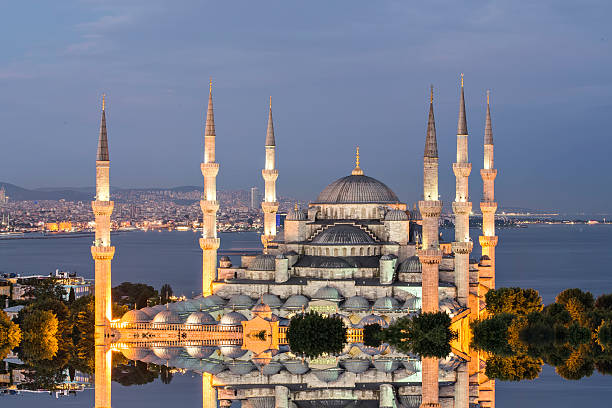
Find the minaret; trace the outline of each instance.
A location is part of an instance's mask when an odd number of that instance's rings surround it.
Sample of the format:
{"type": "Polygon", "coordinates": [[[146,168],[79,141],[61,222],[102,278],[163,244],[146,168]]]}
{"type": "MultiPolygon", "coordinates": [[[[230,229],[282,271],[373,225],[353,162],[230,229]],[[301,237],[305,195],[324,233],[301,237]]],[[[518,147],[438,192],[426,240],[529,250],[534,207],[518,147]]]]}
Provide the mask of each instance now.
{"type": "Polygon", "coordinates": [[[497,207],[494,194],[494,182],[498,171],[494,167],[494,147],[490,108],[490,95],[487,90],[487,106],[485,127],[484,140],[484,167],[480,171],[483,182],[483,199],[480,204],[483,219],[482,224],[483,235],[478,238],[482,249],[482,255],[488,255],[491,261],[491,273],[492,277],[490,289],[495,289],[495,248],[498,242],[498,238],[495,234],[495,214],[497,207]]]}
{"type": "MultiPolygon", "coordinates": [[[[419,207],[422,218],[422,244],[417,254],[422,265],[422,312],[426,313],[437,312],[439,308],[439,296],[438,292],[439,278],[439,266],[442,256],[439,246],[439,237],[438,233],[439,219],[443,203],[439,200],[438,187],[438,155],[433,102],[433,85],[431,87],[429,114],[424,155],[423,200],[419,201],[419,207]]],[[[422,360],[422,402],[421,407],[438,407],[439,390],[438,375],[439,361],[435,358],[424,358],[422,360]]]]}
{"type": "Polygon", "coordinates": [[[419,206],[422,218],[422,244],[417,253],[422,265],[422,312],[437,312],[439,303],[438,287],[439,275],[439,264],[441,260],[442,254],[439,248],[439,238],[438,229],[442,203],[439,199],[438,188],[438,155],[435,124],[433,105],[433,85],[431,90],[429,116],[424,155],[424,180],[423,185],[424,191],[423,200],[419,201],[419,206]]]}
{"type": "Polygon", "coordinates": [[[110,201],[109,170],[110,165],[109,158],[105,108],[105,95],[103,95],[102,104],[102,113],[96,161],[96,198],[92,203],[92,207],[95,217],[95,240],[90,250],[95,263],[95,358],[96,362],[95,385],[95,408],[106,408],[111,406],[111,389],[110,385],[111,353],[106,345],[110,331],[110,323],[112,319],[111,280],[111,261],[114,255],[115,249],[110,242],[110,219],[114,203],[110,201]]]}
{"type": "Polygon", "coordinates": [[[204,160],[201,164],[201,169],[204,179],[204,192],[200,204],[203,214],[203,227],[202,236],[200,239],[200,246],[203,251],[203,266],[202,270],[203,282],[203,297],[208,296],[212,294],[212,284],[216,277],[217,259],[217,250],[220,244],[220,240],[217,236],[216,218],[219,207],[216,196],[216,179],[219,169],[219,165],[215,160],[215,142],[216,136],[214,120],[212,93],[212,78],[209,84],[209,94],[208,107],[205,126],[204,149],[204,160]]]}
{"type": "Polygon", "coordinates": [[[275,139],[272,112],[272,99],[270,96],[269,113],[267,131],[265,143],[265,167],[262,171],[262,175],[265,182],[265,196],[262,205],[262,210],[264,214],[264,234],[260,237],[265,248],[267,248],[268,242],[272,241],[276,235],[276,216],[279,205],[276,196],[276,181],[278,177],[278,171],[275,166],[275,139]]]}
{"type": "Polygon", "coordinates": [[[468,162],[468,135],[465,106],[463,79],[463,74],[461,74],[461,83],[460,104],[457,135],[457,162],[453,164],[453,169],[456,179],[456,196],[452,206],[455,217],[455,240],[452,244],[452,249],[455,255],[455,285],[457,289],[457,300],[460,305],[466,307],[468,306],[469,287],[469,255],[473,249],[473,244],[470,240],[469,233],[469,217],[472,207],[472,203],[468,201],[469,197],[468,184],[468,180],[471,170],[471,163],[468,162]]]}

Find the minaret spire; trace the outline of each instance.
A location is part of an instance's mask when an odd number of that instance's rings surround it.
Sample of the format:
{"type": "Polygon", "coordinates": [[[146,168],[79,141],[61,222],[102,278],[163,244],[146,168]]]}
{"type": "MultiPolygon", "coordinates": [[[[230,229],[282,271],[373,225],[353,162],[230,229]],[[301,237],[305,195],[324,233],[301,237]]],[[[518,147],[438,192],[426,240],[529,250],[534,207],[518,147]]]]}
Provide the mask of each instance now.
{"type": "Polygon", "coordinates": [[[491,91],[487,90],[487,103],[486,114],[484,144],[486,145],[488,144],[493,145],[493,136],[491,119],[490,104],[490,92],[491,91]]]}
{"type": "Polygon", "coordinates": [[[425,152],[424,157],[438,158],[437,142],[436,133],[434,113],[433,103],[434,95],[434,89],[432,84],[431,86],[430,100],[429,115],[425,147],[425,152]]]}
{"type": "Polygon", "coordinates": [[[469,191],[468,182],[471,171],[471,163],[468,162],[468,135],[463,80],[463,74],[461,74],[460,103],[457,136],[457,159],[452,168],[456,178],[456,195],[455,200],[452,206],[455,217],[455,240],[452,244],[452,249],[455,255],[455,285],[457,288],[457,296],[458,302],[461,306],[468,307],[469,287],[469,254],[471,253],[473,245],[469,236],[469,215],[472,208],[472,204],[469,200],[469,191]]]}
{"type": "Polygon", "coordinates": [[[212,77],[209,82],[209,96],[207,113],[205,125],[204,146],[204,160],[201,164],[201,171],[204,178],[204,191],[200,203],[203,214],[203,221],[202,236],[200,239],[200,246],[203,251],[203,267],[202,271],[203,281],[203,296],[207,296],[212,294],[212,285],[216,278],[217,260],[217,250],[220,244],[220,240],[217,236],[217,214],[219,207],[216,195],[216,179],[219,169],[219,164],[215,161],[216,141],[216,135],[212,95],[212,77]]]}
{"type": "Polygon", "coordinates": [[[99,136],[97,151],[97,161],[109,161],[108,142],[106,121],[105,106],[105,94],[102,94],[102,108],[100,129],[99,136]]]}
{"type": "Polygon", "coordinates": [[[264,213],[264,234],[260,236],[266,252],[270,243],[276,236],[276,216],[279,206],[276,195],[276,181],[278,177],[278,171],[275,165],[275,138],[272,111],[272,98],[270,95],[269,111],[266,137],[265,144],[265,167],[262,171],[262,176],[265,182],[265,196],[261,206],[264,213]]]}

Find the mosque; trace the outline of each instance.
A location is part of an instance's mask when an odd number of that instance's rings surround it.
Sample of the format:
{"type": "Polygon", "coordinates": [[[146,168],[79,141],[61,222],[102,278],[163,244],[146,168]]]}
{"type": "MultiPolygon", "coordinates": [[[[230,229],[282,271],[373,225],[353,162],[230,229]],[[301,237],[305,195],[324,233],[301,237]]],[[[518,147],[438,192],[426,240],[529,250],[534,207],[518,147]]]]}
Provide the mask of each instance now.
{"type": "Polygon", "coordinates": [[[438,188],[438,155],[432,86],[423,160],[423,199],[411,210],[382,182],[366,175],[361,167],[358,147],[353,171],[328,185],[308,207],[290,210],[281,229],[277,231],[276,148],[271,101],[265,143],[265,165],[261,172],[265,182],[264,211],[263,253],[241,257],[239,266],[224,256],[218,259],[216,178],[220,167],[214,156],[216,135],[211,81],[205,129],[203,162],[204,192],[200,202],[203,215],[202,248],[202,295],[191,300],[130,311],[116,321],[111,314],[111,263],[115,251],[110,242],[110,216],[114,207],[109,194],[109,154],[104,101],[96,164],[96,200],[91,204],[96,218],[96,236],[91,251],[95,262],[96,286],[96,407],[110,407],[110,352],[121,351],[127,358],[202,372],[203,378],[203,407],[228,406],[239,399],[245,407],[379,406],[384,407],[495,407],[494,382],[484,375],[483,356],[469,349],[469,322],[481,316],[486,291],[495,287],[495,217],[493,140],[488,93],[484,134],[483,197],[480,206],[484,221],[479,242],[483,255],[477,260],[469,258],[474,246],[469,236],[469,217],[473,207],[467,192],[471,165],[468,159],[468,137],[463,80],[461,75],[456,162],[452,165],[456,180],[456,195],[452,207],[455,219],[455,241],[441,244],[438,224],[442,208],[438,188]],[[405,314],[438,311],[448,312],[460,337],[452,344],[453,353],[443,360],[401,354],[385,343],[377,349],[363,345],[363,327],[377,322],[384,327],[405,314]],[[348,329],[346,347],[341,355],[307,359],[291,354],[286,337],[291,316],[311,310],[341,317],[348,329]]]}

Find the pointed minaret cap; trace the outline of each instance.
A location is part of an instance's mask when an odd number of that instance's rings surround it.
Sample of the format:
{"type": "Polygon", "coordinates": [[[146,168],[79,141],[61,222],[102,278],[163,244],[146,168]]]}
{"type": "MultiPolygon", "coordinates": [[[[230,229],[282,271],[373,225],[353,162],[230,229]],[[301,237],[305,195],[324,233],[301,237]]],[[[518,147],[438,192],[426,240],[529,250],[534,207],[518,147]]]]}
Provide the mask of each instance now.
{"type": "Polygon", "coordinates": [[[267,131],[265,145],[266,146],[275,146],[275,140],[274,129],[272,113],[272,98],[270,95],[269,112],[267,131]]]}
{"type": "Polygon", "coordinates": [[[355,162],[356,164],[351,174],[354,175],[362,175],[364,174],[362,170],[359,165],[360,165],[360,159],[359,146],[357,146],[356,149],[356,158],[355,162]]]}
{"type": "Polygon", "coordinates": [[[493,136],[491,119],[490,106],[490,92],[491,91],[487,90],[487,103],[486,120],[485,124],[484,145],[488,144],[493,145],[493,136]]]}
{"type": "Polygon", "coordinates": [[[468,135],[466,116],[465,105],[464,93],[463,78],[463,72],[461,75],[461,83],[460,106],[458,123],[457,134],[460,135],[468,135]]]}
{"type": "Polygon", "coordinates": [[[216,134],[215,130],[214,115],[212,95],[212,76],[209,82],[209,94],[208,107],[206,119],[205,130],[205,136],[215,136],[216,134]]]}
{"type": "Polygon", "coordinates": [[[105,93],[102,96],[102,112],[100,129],[98,145],[97,150],[97,161],[109,161],[108,140],[107,136],[107,132],[105,112],[105,93]]]}
{"type": "Polygon", "coordinates": [[[433,104],[433,85],[431,85],[430,102],[429,116],[427,128],[426,142],[425,147],[424,157],[434,158],[438,158],[437,142],[436,133],[434,113],[433,104]]]}

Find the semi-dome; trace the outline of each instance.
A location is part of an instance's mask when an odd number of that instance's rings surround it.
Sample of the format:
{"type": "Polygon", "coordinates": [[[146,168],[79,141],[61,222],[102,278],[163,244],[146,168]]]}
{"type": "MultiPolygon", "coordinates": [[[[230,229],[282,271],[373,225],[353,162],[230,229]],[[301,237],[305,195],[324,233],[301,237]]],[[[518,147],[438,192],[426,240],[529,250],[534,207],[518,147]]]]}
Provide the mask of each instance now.
{"type": "Polygon", "coordinates": [[[154,319],[153,319],[152,323],[157,324],[180,324],[181,320],[179,316],[176,312],[169,310],[163,310],[155,315],[154,319]]]}
{"type": "Polygon", "coordinates": [[[409,218],[406,212],[396,209],[387,212],[384,219],[386,221],[408,221],[409,218]]]}
{"type": "Polygon", "coordinates": [[[399,303],[396,298],[386,296],[376,300],[373,306],[373,310],[384,312],[388,312],[395,311],[399,308],[399,303]]]}
{"type": "Polygon", "coordinates": [[[325,286],[318,289],[314,294],[313,299],[324,300],[334,301],[338,301],[342,300],[342,296],[339,291],[335,288],[330,286],[325,286]]]}
{"type": "Polygon", "coordinates": [[[354,296],[347,299],[346,300],[342,306],[343,309],[350,310],[365,310],[369,309],[369,301],[365,298],[361,296],[354,296]]]}
{"type": "Polygon", "coordinates": [[[220,352],[226,357],[234,359],[236,359],[244,355],[247,351],[246,349],[242,349],[241,346],[237,345],[224,345],[219,347],[220,352]]]}
{"type": "Polygon", "coordinates": [[[422,273],[422,265],[417,255],[409,257],[400,264],[398,272],[409,273],[422,273]]]}
{"type": "Polygon", "coordinates": [[[208,313],[199,311],[201,312],[194,312],[189,315],[185,322],[186,325],[213,325],[217,323],[215,319],[208,313]]]}
{"type": "Polygon", "coordinates": [[[129,310],[129,311],[125,313],[121,319],[121,322],[126,323],[143,323],[148,322],[152,319],[151,318],[147,313],[140,310],[129,310]]]}
{"type": "Polygon", "coordinates": [[[309,302],[308,298],[302,295],[291,295],[285,302],[283,306],[284,309],[293,310],[299,310],[308,306],[309,302]]]}
{"type": "Polygon", "coordinates": [[[236,326],[241,325],[241,322],[248,320],[245,316],[240,313],[236,312],[229,312],[221,317],[220,322],[221,325],[232,326],[236,326]]]}
{"type": "Polygon", "coordinates": [[[371,177],[363,175],[349,175],[333,182],[326,187],[318,196],[316,203],[325,204],[371,203],[398,203],[399,199],[392,190],[383,183],[371,177]]]}
{"type": "Polygon", "coordinates": [[[248,296],[243,294],[238,294],[240,295],[235,295],[231,296],[227,304],[228,307],[241,308],[251,308],[254,304],[255,303],[253,299],[248,296]]]}
{"type": "Polygon", "coordinates": [[[361,245],[372,244],[376,242],[371,235],[362,229],[352,225],[338,224],[324,230],[312,239],[312,243],[325,245],[332,244],[340,244],[347,245],[356,244],[361,245]]]}
{"type": "Polygon", "coordinates": [[[248,269],[254,271],[275,271],[275,255],[267,254],[260,254],[255,257],[250,264],[248,269]]]}

